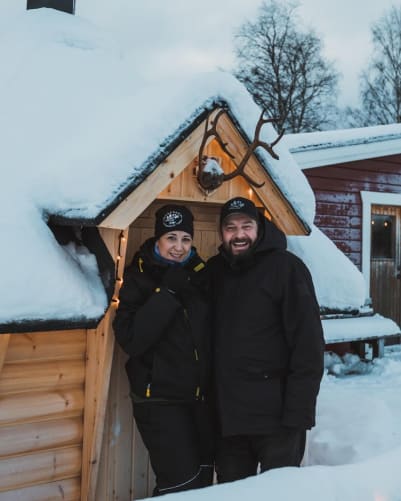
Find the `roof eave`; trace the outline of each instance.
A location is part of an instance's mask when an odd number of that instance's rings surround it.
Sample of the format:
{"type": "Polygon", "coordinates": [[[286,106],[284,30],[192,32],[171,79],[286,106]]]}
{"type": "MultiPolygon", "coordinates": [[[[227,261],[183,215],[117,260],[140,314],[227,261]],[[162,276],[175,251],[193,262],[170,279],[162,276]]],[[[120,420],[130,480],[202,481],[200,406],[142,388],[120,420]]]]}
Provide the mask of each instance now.
{"type": "Polygon", "coordinates": [[[0,324],[0,334],[11,334],[18,333],[54,331],[67,330],[92,329],[96,328],[103,317],[103,314],[99,318],[91,319],[74,318],[68,319],[30,319],[0,324]]]}
{"type": "Polygon", "coordinates": [[[293,155],[301,169],[307,169],[359,161],[374,158],[378,158],[401,154],[401,138],[386,141],[368,142],[362,142],[355,144],[347,144],[337,145],[323,144],[316,146],[295,147],[288,150],[293,155]]]}

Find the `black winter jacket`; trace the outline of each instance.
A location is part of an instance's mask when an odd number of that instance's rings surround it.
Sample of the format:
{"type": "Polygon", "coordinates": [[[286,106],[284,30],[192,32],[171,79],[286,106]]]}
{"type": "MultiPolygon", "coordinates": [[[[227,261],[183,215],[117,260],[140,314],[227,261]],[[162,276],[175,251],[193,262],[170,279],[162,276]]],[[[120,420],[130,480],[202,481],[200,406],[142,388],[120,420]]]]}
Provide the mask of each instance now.
{"type": "Polygon", "coordinates": [[[210,371],[210,320],[204,287],[204,264],[194,248],[193,257],[183,266],[190,271],[191,282],[182,297],[171,294],[162,284],[162,278],[169,265],[163,263],[155,257],[153,251],[155,239],[149,239],[142,246],[125,272],[123,285],[120,291],[120,302],[113,325],[117,341],[129,357],[126,368],[132,392],[140,398],[150,398],[192,401],[204,397],[209,385],[210,371]]]}
{"type": "Polygon", "coordinates": [[[223,436],[243,434],[259,434],[268,433],[283,425],[304,430],[314,426],[316,400],[323,371],[324,342],[318,306],[310,273],[302,261],[286,249],[286,236],[271,222],[261,216],[258,240],[243,261],[236,261],[220,246],[220,253],[209,260],[208,265],[211,279],[215,316],[214,320],[215,336],[215,362],[217,405],[223,436]]]}

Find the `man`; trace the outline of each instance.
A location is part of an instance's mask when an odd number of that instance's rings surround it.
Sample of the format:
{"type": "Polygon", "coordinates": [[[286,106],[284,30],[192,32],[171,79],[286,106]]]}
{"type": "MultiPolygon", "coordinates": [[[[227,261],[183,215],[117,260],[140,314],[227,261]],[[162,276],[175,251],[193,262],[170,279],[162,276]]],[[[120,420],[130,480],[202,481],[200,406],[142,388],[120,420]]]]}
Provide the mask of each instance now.
{"type": "Polygon", "coordinates": [[[228,201],[221,209],[220,226],[222,244],[217,255],[210,259],[208,264],[211,278],[214,307],[216,396],[221,432],[218,444],[216,464],[218,482],[234,481],[255,474],[260,466],[260,471],[286,466],[299,466],[304,452],[306,430],[314,426],[316,400],[323,371],[324,342],[318,306],[310,273],[302,261],[286,249],[286,237],[273,223],[261,215],[251,200],[237,197],[228,201]]]}

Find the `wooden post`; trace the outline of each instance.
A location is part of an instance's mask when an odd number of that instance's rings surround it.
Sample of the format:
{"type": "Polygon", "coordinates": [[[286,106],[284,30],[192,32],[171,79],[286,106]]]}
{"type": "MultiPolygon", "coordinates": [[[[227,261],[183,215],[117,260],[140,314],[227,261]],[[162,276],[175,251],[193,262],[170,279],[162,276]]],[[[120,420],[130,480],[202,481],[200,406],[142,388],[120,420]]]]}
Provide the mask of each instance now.
{"type": "MultiPolygon", "coordinates": [[[[87,357],[85,395],[84,428],[81,492],[81,501],[95,501],[96,489],[105,420],[110,379],[114,349],[114,334],[112,328],[112,322],[114,318],[116,301],[110,307],[102,321],[95,330],[87,330],[87,357]]],[[[106,245],[116,264],[116,280],[123,274],[126,252],[127,233],[110,229],[102,228],[100,233],[106,245]]],[[[117,280],[115,295],[117,295],[120,284],[117,280]]]]}
{"type": "Polygon", "coordinates": [[[384,338],[377,338],[372,342],[373,358],[382,358],[384,355],[384,338]]]}
{"type": "Polygon", "coordinates": [[[84,419],[84,434],[82,468],[81,501],[95,501],[96,484],[99,465],[106,409],[114,346],[114,335],[111,328],[110,310],[97,329],[88,331],[88,340],[84,419]]]}
{"type": "Polygon", "coordinates": [[[10,334],[0,334],[0,374],[1,374],[5,359],[8,347],[10,336],[10,334]]]}

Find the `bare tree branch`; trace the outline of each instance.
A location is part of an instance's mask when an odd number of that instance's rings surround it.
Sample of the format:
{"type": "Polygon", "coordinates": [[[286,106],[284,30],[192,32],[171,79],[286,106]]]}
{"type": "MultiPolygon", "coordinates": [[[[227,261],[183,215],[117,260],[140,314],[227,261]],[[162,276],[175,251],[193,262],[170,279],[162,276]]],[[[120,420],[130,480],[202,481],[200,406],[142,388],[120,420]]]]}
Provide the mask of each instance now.
{"type": "Polygon", "coordinates": [[[364,125],[383,124],[401,122],[401,7],[392,6],[372,27],[373,54],[370,59],[370,63],[360,76],[361,117],[364,125]]]}
{"type": "Polygon", "coordinates": [[[335,70],[333,64],[325,60],[322,55],[322,42],[313,30],[301,31],[296,14],[297,5],[286,1],[267,0],[261,5],[257,19],[253,22],[248,21],[241,26],[235,36],[237,63],[234,74],[247,88],[261,108],[268,109],[278,118],[277,125],[279,130],[284,128],[290,132],[311,131],[326,128],[330,123],[331,116],[336,109],[337,88],[339,75],[335,70]]]}

